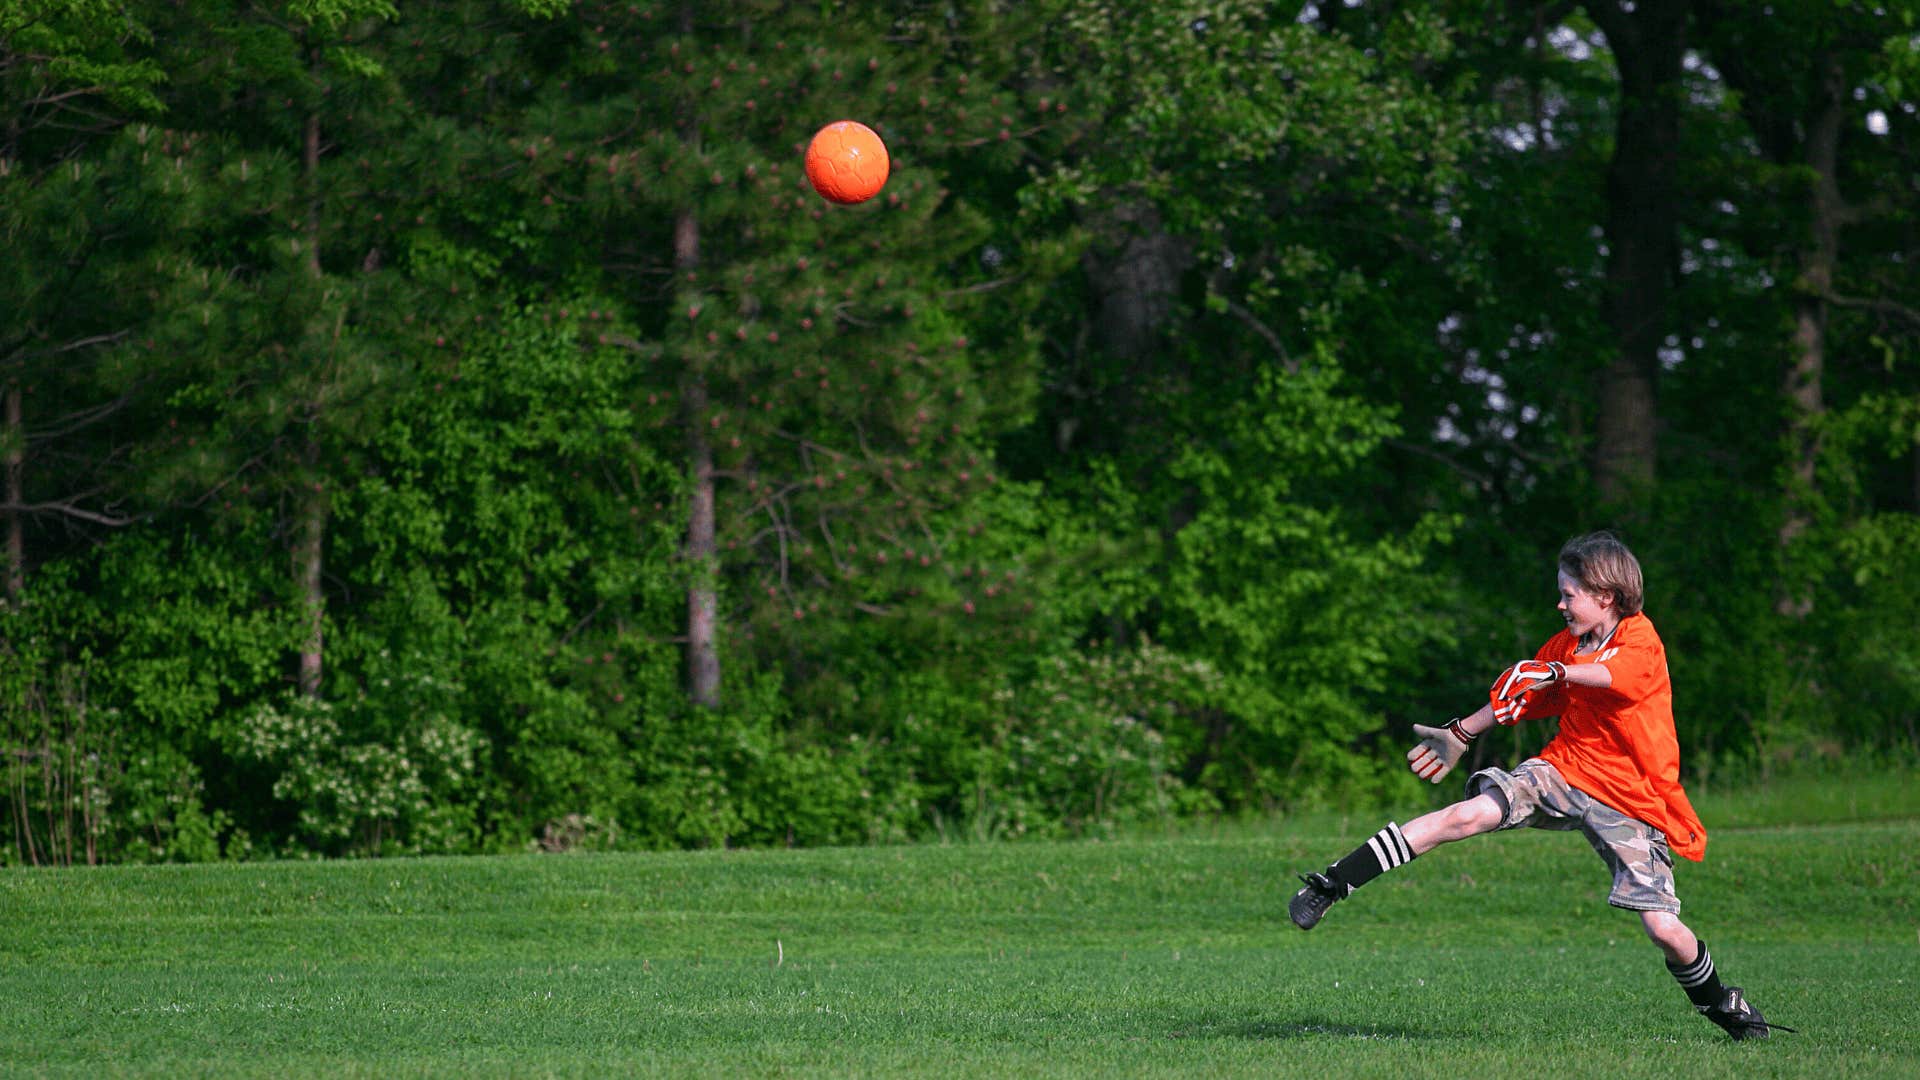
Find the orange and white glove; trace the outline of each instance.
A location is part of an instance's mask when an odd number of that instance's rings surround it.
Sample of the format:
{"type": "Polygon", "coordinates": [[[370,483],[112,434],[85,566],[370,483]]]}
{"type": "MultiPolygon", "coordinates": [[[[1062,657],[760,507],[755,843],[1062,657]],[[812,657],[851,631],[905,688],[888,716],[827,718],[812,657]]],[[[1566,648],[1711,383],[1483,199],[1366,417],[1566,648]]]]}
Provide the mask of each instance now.
{"type": "Polygon", "coordinates": [[[1557,661],[1524,660],[1503,671],[1495,680],[1489,690],[1489,700],[1496,723],[1505,726],[1519,722],[1533,692],[1562,681],[1567,673],[1565,665],[1557,661]]]}
{"type": "Polygon", "coordinates": [[[1413,731],[1421,740],[1407,754],[1410,769],[1418,776],[1432,783],[1438,783],[1459,761],[1475,737],[1466,733],[1459,718],[1442,727],[1433,727],[1417,724],[1413,725],[1413,731]]]}
{"type": "Polygon", "coordinates": [[[1491,698],[1493,716],[1497,725],[1510,726],[1518,723],[1530,702],[1530,694],[1523,692],[1512,698],[1503,700],[1496,696],[1491,698]]]}
{"type": "Polygon", "coordinates": [[[1524,660],[1505,670],[1490,689],[1490,698],[1495,704],[1521,697],[1543,687],[1564,680],[1567,666],[1558,661],[1524,660]]]}

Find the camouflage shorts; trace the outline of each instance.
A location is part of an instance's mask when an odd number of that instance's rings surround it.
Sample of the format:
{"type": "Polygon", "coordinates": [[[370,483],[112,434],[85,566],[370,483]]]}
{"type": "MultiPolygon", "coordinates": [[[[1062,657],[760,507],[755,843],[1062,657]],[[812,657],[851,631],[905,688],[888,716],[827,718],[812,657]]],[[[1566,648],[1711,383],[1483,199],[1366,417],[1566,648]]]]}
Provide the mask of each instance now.
{"type": "Polygon", "coordinates": [[[1666,837],[1658,828],[1626,815],[1571,786],[1552,764],[1534,757],[1521,763],[1512,773],[1494,767],[1474,772],[1467,782],[1468,797],[1492,790],[1503,796],[1508,809],[1500,829],[1529,828],[1581,832],[1613,873],[1613,887],[1607,901],[1613,906],[1636,911],[1679,912],[1680,904],[1674,891],[1672,857],[1666,837]]]}

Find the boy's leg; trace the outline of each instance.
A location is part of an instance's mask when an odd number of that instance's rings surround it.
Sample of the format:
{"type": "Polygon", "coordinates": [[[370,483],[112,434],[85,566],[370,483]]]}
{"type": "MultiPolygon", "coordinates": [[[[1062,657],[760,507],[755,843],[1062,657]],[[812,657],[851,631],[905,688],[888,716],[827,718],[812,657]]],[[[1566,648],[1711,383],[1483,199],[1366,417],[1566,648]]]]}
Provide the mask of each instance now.
{"type": "Polygon", "coordinates": [[[1682,969],[1694,964],[1702,954],[1699,941],[1690,929],[1674,914],[1662,911],[1640,911],[1644,930],[1650,939],[1665,953],[1668,966],[1675,969],[1682,969]]]}
{"type": "Polygon", "coordinates": [[[1646,934],[1666,954],[1666,966],[1698,1011],[1737,1040],[1768,1037],[1771,1028],[1757,1008],[1747,1001],[1741,988],[1723,986],[1708,947],[1673,913],[1643,910],[1640,914],[1646,934]]]}
{"type": "Polygon", "coordinates": [[[1497,787],[1490,787],[1475,796],[1414,819],[1402,831],[1415,857],[1440,845],[1497,830],[1509,812],[1505,797],[1497,787]]]}
{"type": "Polygon", "coordinates": [[[1380,874],[1403,865],[1439,845],[1499,829],[1507,814],[1507,805],[1498,788],[1489,788],[1480,794],[1415,819],[1403,828],[1393,821],[1346,856],[1332,864],[1324,874],[1301,875],[1305,886],[1289,901],[1290,918],[1303,930],[1313,929],[1333,904],[1380,874]]]}
{"type": "Polygon", "coordinates": [[[1608,903],[1637,912],[1648,936],[1663,952],[1667,969],[1699,1012],[1737,1040],[1767,1037],[1771,1027],[1738,987],[1723,986],[1709,949],[1676,914],[1681,906],[1674,890],[1671,853],[1664,836],[1656,828],[1581,794],[1581,830],[1612,871],[1614,884],[1608,903]]]}

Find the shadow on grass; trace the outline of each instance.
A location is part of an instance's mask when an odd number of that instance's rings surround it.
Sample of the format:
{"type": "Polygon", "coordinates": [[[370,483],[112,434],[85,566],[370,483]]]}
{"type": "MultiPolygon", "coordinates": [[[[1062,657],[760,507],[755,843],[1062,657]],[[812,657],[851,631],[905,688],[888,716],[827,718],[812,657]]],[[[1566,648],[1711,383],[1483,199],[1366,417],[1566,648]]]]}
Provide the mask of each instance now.
{"type": "Polygon", "coordinates": [[[1169,1038],[1224,1037],[1261,1041],[1277,1041],[1307,1039],[1351,1039],[1409,1041],[1434,1041],[1459,1039],[1459,1033],[1388,1025],[1358,1025],[1319,1018],[1308,1017],[1289,1021],[1277,1020],[1259,1020],[1222,1024],[1214,1023],[1194,1025],[1168,1032],[1169,1038]]]}

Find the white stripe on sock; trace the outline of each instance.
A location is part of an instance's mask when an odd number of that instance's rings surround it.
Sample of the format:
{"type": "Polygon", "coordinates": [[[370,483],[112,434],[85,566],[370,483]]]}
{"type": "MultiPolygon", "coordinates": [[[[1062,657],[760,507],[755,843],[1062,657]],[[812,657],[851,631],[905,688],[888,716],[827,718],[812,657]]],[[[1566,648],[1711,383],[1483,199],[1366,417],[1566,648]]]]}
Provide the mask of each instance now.
{"type": "Polygon", "coordinates": [[[1703,984],[1713,977],[1715,973],[1711,956],[1703,949],[1701,955],[1695,963],[1675,972],[1675,979],[1685,988],[1692,988],[1703,984]]]}
{"type": "Polygon", "coordinates": [[[1391,824],[1370,838],[1367,842],[1383,870],[1396,868],[1404,863],[1410,858],[1404,839],[1399,837],[1397,827],[1391,824]]]}
{"type": "Polygon", "coordinates": [[[1410,847],[1397,823],[1390,822],[1385,831],[1390,837],[1400,856],[1401,865],[1414,858],[1410,847]]]}

